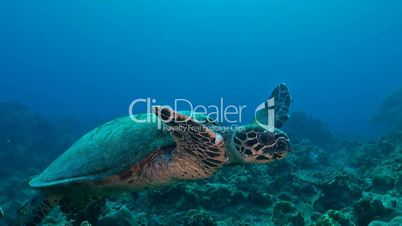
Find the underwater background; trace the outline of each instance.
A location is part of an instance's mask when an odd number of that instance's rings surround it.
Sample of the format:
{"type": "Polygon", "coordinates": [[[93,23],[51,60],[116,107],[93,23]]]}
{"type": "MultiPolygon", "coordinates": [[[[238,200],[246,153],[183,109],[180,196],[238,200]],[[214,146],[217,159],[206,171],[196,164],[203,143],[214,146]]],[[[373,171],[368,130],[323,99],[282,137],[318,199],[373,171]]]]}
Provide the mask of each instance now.
{"type": "MultiPolygon", "coordinates": [[[[0,208],[0,225],[9,225],[19,207],[33,196],[34,192],[27,185],[28,178],[39,173],[81,136],[95,127],[114,118],[127,115],[130,103],[137,98],[155,98],[158,104],[172,104],[175,98],[186,98],[196,105],[218,104],[222,97],[226,104],[247,105],[243,125],[253,119],[255,107],[266,100],[277,83],[287,83],[292,94],[291,117],[284,130],[291,136],[294,152],[285,160],[265,165],[244,165],[224,168],[208,180],[189,182],[141,193],[117,195],[109,199],[96,225],[360,225],[402,225],[402,1],[396,0],[307,0],[303,1],[279,0],[241,1],[237,0],[85,1],[58,1],[2,0],[0,4],[0,208]]],[[[60,211],[56,210],[45,219],[44,225],[67,225],[71,224],[60,211]]]]}

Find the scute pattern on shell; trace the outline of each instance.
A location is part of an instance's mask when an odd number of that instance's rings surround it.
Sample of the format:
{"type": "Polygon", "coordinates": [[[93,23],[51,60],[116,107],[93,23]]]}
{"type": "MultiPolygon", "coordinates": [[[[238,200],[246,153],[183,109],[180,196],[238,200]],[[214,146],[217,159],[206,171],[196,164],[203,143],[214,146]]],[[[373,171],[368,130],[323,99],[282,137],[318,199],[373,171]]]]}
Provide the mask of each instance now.
{"type": "MultiPolygon", "coordinates": [[[[150,119],[146,122],[135,122],[128,116],[115,119],[100,126],[94,129],[85,135],[76,142],[39,175],[35,177],[29,182],[30,186],[39,188],[44,187],[62,185],[84,181],[88,181],[99,180],[118,173],[136,164],[153,151],[166,146],[174,145],[175,143],[170,133],[164,130],[158,129],[158,118],[153,114],[142,114],[133,116],[139,119],[150,119]]],[[[200,120],[208,118],[202,114],[191,114],[191,112],[179,112],[184,115],[192,115],[200,120]]]]}
{"type": "Polygon", "coordinates": [[[34,178],[30,181],[30,185],[34,187],[42,187],[81,181],[84,180],[96,180],[116,173],[136,163],[152,151],[166,145],[173,144],[174,142],[170,135],[162,130],[158,130],[156,122],[139,123],[135,122],[129,117],[122,117],[109,122],[96,128],[82,137],[38,176],[34,178]]]}

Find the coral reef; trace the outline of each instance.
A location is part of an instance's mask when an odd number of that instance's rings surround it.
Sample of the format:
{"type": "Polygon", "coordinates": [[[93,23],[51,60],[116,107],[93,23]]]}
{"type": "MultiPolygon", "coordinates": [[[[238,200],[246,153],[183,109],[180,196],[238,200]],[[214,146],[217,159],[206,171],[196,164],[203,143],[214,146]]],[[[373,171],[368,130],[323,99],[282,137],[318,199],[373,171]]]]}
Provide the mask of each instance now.
{"type": "MultiPolygon", "coordinates": [[[[285,160],[265,165],[234,165],[223,168],[215,176],[205,180],[182,183],[149,191],[130,194],[126,193],[109,197],[98,219],[97,225],[148,225],[152,226],[173,225],[296,225],[328,226],[333,225],[349,226],[384,225],[401,225],[402,207],[402,133],[395,132],[367,142],[342,140],[327,131],[326,127],[317,122],[318,128],[328,134],[321,139],[319,134],[302,134],[294,133],[293,153],[285,160]],[[326,145],[321,141],[330,143],[331,149],[326,145]]],[[[24,183],[28,177],[41,169],[29,160],[29,167],[18,167],[12,163],[6,167],[14,166],[13,171],[6,171],[10,177],[3,178],[0,187],[0,203],[5,213],[0,225],[5,225],[10,222],[17,208],[34,194],[24,183]]],[[[41,161],[49,161],[48,148],[38,137],[34,138],[29,134],[44,132],[41,139],[53,138],[52,145],[67,145],[78,132],[80,127],[71,127],[64,137],[54,128],[19,125],[23,132],[14,128],[18,143],[11,144],[0,153],[2,157],[13,159],[8,155],[21,146],[27,146],[23,149],[36,152],[41,161]],[[39,139],[36,143],[26,141],[39,139]]],[[[73,225],[57,208],[45,220],[44,225],[73,225]]],[[[7,127],[1,127],[1,134],[6,134],[16,124],[10,123],[13,113],[1,117],[0,122],[7,127]]],[[[8,108],[29,116],[29,120],[41,118],[26,112],[25,108],[9,105],[8,108]]],[[[310,119],[300,116],[301,121],[310,119]]]]}
{"type": "Polygon", "coordinates": [[[402,128],[402,116],[401,111],[402,113],[402,88],[400,88],[392,93],[392,94],[383,101],[378,111],[373,118],[373,122],[382,124],[393,129],[400,130],[401,132],[402,128]]]}
{"type": "Polygon", "coordinates": [[[272,217],[272,222],[276,225],[286,225],[288,224],[302,226],[305,224],[303,215],[299,212],[298,213],[297,209],[292,202],[286,201],[279,201],[273,206],[272,217]]]}
{"type": "Polygon", "coordinates": [[[402,216],[398,216],[400,217],[395,217],[395,218],[388,222],[378,221],[373,221],[368,225],[371,226],[398,226],[402,225],[402,216]]]}
{"type": "Polygon", "coordinates": [[[117,226],[126,226],[132,225],[135,221],[136,225],[140,225],[145,224],[140,220],[136,219],[127,207],[123,206],[121,208],[117,210],[111,211],[104,216],[99,219],[97,225],[102,226],[116,225],[117,226]]]}
{"type": "Polygon", "coordinates": [[[350,214],[342,212],[343,211],[330,210],[326,212],[321,216],[321,217],[317,219],[313,225],[314,226],[330,226],[335,225],[350,226],[354,225],[351,221],[352,216],[350,214]]]}
{"type": "MultiPolygon", "coordinates": [[[[50,150],[52,150],[52,143],[48,140],[55,140],[53,136],[51,128],[45,119],[36,114],[29,112],[26,107],[16,102],[5,102],[0,104],[0,138],[0,155],[1,159],[8,159],[7,164],[0,166],[0,172],[8,172],[10,167],[12,168],[23,168],[26,166],[40,166],[42,161],[47,158],[49,158],[50,150]],[[42,156],[42,158],[38,158],[37,156],[42,156]]],[[[6,174],[4,173],[0,173],[0,177],[6,174]]]]}
{"type": "Polygon", "coordinates": [[[329,130],[328,125],[319,119],[300,111],[292,113],[291,117],[285,126],[285,129],[293,140],[296,141],[299,139],[308,139],[313,143],[319,146],[325,146],[329,144],[333,143],[334,136],[332,132],[329,130]]]}
{"type": "Polygon", "coordinates": [[[385,207],[381,201],[377,199],[369,198],[362,198],[362,199],[355,203],[353,206],[354,215],[355,215],[357,219],[356,220],[358,225],[368,225],[371,221],[376,220],[379,218],[383,218],[391,214],[392,210],[385,207]]]}

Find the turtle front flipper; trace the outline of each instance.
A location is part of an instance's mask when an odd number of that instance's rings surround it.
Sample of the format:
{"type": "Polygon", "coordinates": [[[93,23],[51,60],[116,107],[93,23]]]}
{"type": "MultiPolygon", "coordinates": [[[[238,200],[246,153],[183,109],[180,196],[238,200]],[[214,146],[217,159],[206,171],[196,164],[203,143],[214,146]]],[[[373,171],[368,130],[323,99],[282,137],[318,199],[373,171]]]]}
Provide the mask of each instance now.
{"type": "Polygon", "coordinates": [[[291,101],[291,96],[288,87],[284,84],[280,84],[273,90],[271,95],[268,100],[261,105],[260,104],[261,108],[256,111],[256,116],[255,120],[260,123],[267,125],[268,123],[268,116],[269,110],[274,110],[274,118],[275,128],[281,128],[289,118],[289,109],[291,101]]]}
{"type": "Polygon", "coordinates": [[[15,226],[34,226],[39,225],[42,221],[52,209],[53,207],[57,205],[61,197],[61,196],[54,194],[43,192],[38,195],[39,196],[34,197],[31,201],[27,202],[24,206],[18,209],[17,213],[17,217],[16,221],[11,225],[15,226]]]}
{"type": "Polygon", "coordinates": [[[173,151],[171,165],[172,176],[176,179],[200,179],[209,177],[226,162],[224,141],[222,136],[209,128],[195,121],[189,117],[176,112],[171,109],[164,107],[154,107],[153,109],[155,114],[160,118],[162,122],[166,124],[168,129],[175,141],[177,145],[176,149],[173,151]]]}

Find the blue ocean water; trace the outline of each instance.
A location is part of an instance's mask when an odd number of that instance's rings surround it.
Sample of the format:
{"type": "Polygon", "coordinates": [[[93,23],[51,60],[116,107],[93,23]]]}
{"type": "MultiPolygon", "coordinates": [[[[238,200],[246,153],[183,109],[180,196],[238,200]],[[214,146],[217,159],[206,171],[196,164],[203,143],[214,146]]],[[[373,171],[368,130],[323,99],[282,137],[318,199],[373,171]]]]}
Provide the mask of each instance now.
{"type": "MultiPolygon", "coordinates": [[[[52,203],[51,193],[30,189],[26,179],[39,174],[81,136],[103,122],[128,114],[130,105],[134,100],[149,98],[159,105],[172,105],[176,99],[186,99],[194,105],[227,105],[246,106],[241,124],[246,124],[254,118],[255,108],[265,101],[278,84],[286,83],[292,96],[290,117],[284,129],[291,139],[281,133],[267,150],[282,150],[279,159],[289,152],[287,159],[269,164],[237,164],[250,157],[243,147],[235,149],[229,145],[237,143],[233,135],[224,156],[241,155],[231,167],[223,167],[204,180],[194,181],[185,180],[175,185],[108,197],[107,206],[102,199],[95,202],[96,213],[89,212],[78,220],[88,220],[95,225],[244,225],[352,225],[365,226],[375,221],[391,222],[401,226],[402,216],[402,0],[256,0],[252,1],[228,0],[80,0],[58,1],[0,0],[0,226],[7,225],[16,220],[35,221],[43,216],[25,219],[40,206],[38,193],[51,196],[42,199],[52,203]]],[[[69,201],[80,201],[74,186],[66,186],[59,201],[62,211],[56,208],[41,222],[47,225],[74,225],[69,220],[69,201]]],[[[87,158],[105,150],[93,148],[83,150],[84,155],[69,159],[64,166],[79,165],[75,172],[69,166],[61,173],[80,173],[89,165],[103,167],[104,162],[87,158]]],[[[148,151],[153,154],[141,166],[170,164],[176,153],[174,143],[148,151]],[[153,165],[155,158],[163,163],[153,165]]],[[[123,145],[117,144],[117,152],[105,161],[112,165],[125,165],[118,160],[123,145]]],[[[143,170],[130,164],[129,171],[116,171],[119,179],[134,175],[131,169],[143,170]]],[[[203,170],[220,161],[207,158],[205,165],[196,165],[203,170]]],[[[254,133],[255,140],[263,144],[260,134],[254,133]]],[[[268,158],[259,154],[253,163],[268,158]]],[[[134,114],[147,110],[143,104],[134,114]]],[[[188,105],[177,110],[189,110],[188,105]]],[[[270,156],[276,160],[276,152],[270,156]]],[[[252,139],[250,133],[244,137],[252,139]]]]}
{"type": "Polygon", "coordinates": [[[48,115],[62,116],[66,115],[82,118],[101,118],[127,114],[127,107],[133,99],[144,97],[155,97],[161,105],[170,102],[175,98],[186,98],[197,104],[216,104],[221,96],[230,104],[244,104],[253,107],[265,100],[274,86],[283,82],[289,85],[293,96],[293,110],[302,110],[325,121],[335,130],[354,133],[367,132],[367,125],[382,100],[402,84],[402,1],[357,0],[321,1],[317,0],[299,1],[258,0],[254,1],[225,0],[181,1],[52,1],[6,0],[0,2],[0,100],[19,100],[33,110],[48,115]]]}

